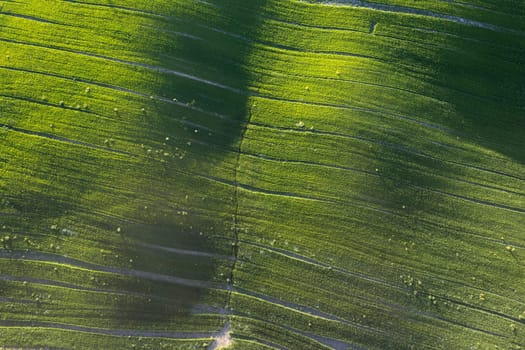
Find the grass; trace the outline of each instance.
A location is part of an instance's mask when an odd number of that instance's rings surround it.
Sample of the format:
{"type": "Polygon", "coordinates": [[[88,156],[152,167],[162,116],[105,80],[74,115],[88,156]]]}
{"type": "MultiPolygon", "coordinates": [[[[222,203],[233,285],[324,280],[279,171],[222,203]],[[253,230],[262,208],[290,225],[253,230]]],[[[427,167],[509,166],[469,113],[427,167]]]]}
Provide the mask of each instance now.
{"type": "Polygon", "coordinates": [[[26,0],[0,3],[0,346],[99,349],[207,349],[227,322],[231,323],[232,349],[502,349],[524,348],[523,260],[525,128],[523,118],[525,50],[523,5],[517,0],[453,2],[383,0],[387,10],[311,1],[147,1],[133,0],[77,2],[26,0]]]}

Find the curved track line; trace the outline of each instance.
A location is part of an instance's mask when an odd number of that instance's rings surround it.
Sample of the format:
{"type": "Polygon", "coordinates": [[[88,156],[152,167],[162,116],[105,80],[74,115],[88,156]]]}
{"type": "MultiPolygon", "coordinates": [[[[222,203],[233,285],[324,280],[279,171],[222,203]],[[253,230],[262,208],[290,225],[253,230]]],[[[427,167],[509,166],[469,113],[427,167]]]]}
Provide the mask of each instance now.
{"type": "Polygon", "coordinates": [[[82,332],[125,337],[130,336],[136,337],[155,338],[188,339],[207,339],[212,338],[218,334],[218,332],[203,332],[199,333],[195,332],[177,332],[155,331],[147,331],[119,329],[107,329],[81,326],[66,324],[53,323],[30,321],[16,321],[0,320],[0,327],[13,327],[36,328],[48,328],[82,332]]]}
{"type": "Polygon", "coordinates": [[[260,339],[255,337],[250,337],[243,335],[238,335],[236,334],[234,338],[236,339],[243,340],[256,343],[263,346],[268,349],[283,350],[290,350],[286,348],[285,348],[280,345],[267,340],[260,339]]]}
{"type": "Polygon", "coordinates": [[[453,130],[441,125],[432,123],[424,120],[413,118],[408,116],[395,113],[385,110],[354,106],[329,103],[325,103],[292,99],[283,98],[275,96],[266,96],[253,94],[254,97],[281,102],[314,106],[321,107],[330,107],[339,109],[348,110],[371,113],[382,116],[394,118],[396,119],[413,123],[450,134],[456,134],[453,130]]]}
{"type": "Polygon", "coordinates": [[[154,244],[142,243],[137,243],[137,245],[143,247],[151,249],[164,251],[176,254],[193,256],[202,257],[213,258],[223,260],[227,260],[234,261],[236,257],[230,256],[213,253],[207,252],[198,251],[182,249],[175,248],[158,245],[154,244]]]}
{"type": "Polygon", "coordinates": [[[33,43],[21,42],[17,40],[1,38],[0,41],[31,46],[44,48],[52,50],[63,51],[81,56],[92,57],[108,61],[146,69],[153,71],[172,75],[194,81],[242,95],[247,94],[243,91],[220,83],[215,82],[189,74],[155,65],[115,58],[99,54],[84,51],[74,50],[69,48],[52,45],[46,45],[38,43],[33,43]]]}
{"type": "Polygon", "coordinates": [[[385,4],[361,0],[320,0],[316,3],[319,3],[336,6],[347,6],[363,8],[393,13],[417,15],[422,16],[445,20],[456,23],[469,26],[491,30],[491,31],[512,33],[524,36],[525,32],[504,27],[484,22],[472,20],[457,16],[439,13],[421,9],[396,5],[385,4]]]}
{"type": "Polygon", "coordinates": [[[422,186],[412,185],[415,188],[440,194],[449,197],[459,199],[473,203],[499,209],[507,210],[522,214],[525,214],[525,209],[501,204],[493,202],[482,200],[477,199],[470,197],[462,195],[455,194],[433,188],[421,187],[422,186]]]}
{"type": "Polygon", "coordinates": [[[289,302],[265,295],[260,293],[249,291],[249,290],[237,287],[234,287],[232,291],[237,294],[246,296],[258,299],[276,306],[283,307],[306,315],[320,318],[326,320],[340,323],[345,324],[369,331],[379,333],[383,333],[379,330],[368,327],[356,324],[346,319],[335,316],[316,309],[311,307],[289,302]]]}
{"type": "MultiPolygon", "coordinates": [[[[258,247],[287,257],[296,260],[322,268],[329,268],[334,271],[353,277],[365,280],[369,282],[378,284],[385,287],[403,291],[407,289],[381,280],[379,280],[360,273],[352,272],[348,270],[320,262],[314,259],[305,257],[296,253],[277,248],[267,246],[258,243],[241,240],[242,243],[258,247]]],[[[449,322],[469,329],[488,334],[503,337],[504,335],[485,330],[449,319],[444,317],[419,310],[410,308],[400,305],[385,303],[380,303],[398,310],[446,322],[449,322]]],[[[455,299],[438,296],[438,299],[445,300],[453,304],[461,305],[479,312],[506,319],[515,322],[519,322],[518,318],[506,314],[471,304],[455,299]]],[[[463,285],[461,282],[451,281],[447,282],[463,285]]],[[[469,286],[467,287],[483,291],[482,289],[469,286]]],[[[501,298],[511,300],[513,300],[509,298],[500,295],[501,298]]],[[[429,274],[425,274],[431,279],[435,278],[429,274]]],[[[366,298],[362,298],[363,300],[372,301],[366,298]]]]}
{"type": "Polygon", "coordinates": [[[275,191],[257,187],[246,184],[236,182],[208,175],[202,174],[194,174],[201,178],[220,183],[234,187],[242,188],[244,190],[255,193],[285,197],[293,199],[302,200],[308,200],[320,202],[332,203],[336,203],[336,201],[326,198],[303,195],[297,193],[282,191],[275,191]]]}
{"type": "MultiPolygon", "coordinates": [[[[316,341],[320,341],[313,337],[311,333],[303,332],[289,326],[265,319],[241,312],[237,311],[233,311],[233,315],[270,324],[277,327],[284,329],[289,332],[298,335],[315,340],[316,341]]],[[[350,327],[354,327],[369,333],[370,334],[379,334],[388,336],[388,333],[379,330],[374,328],[362,325],[352,322],[343,322],[337,321],[335,322],[344,323],[350,327]]],[[[323,337],[319,336],[319,338],[323,338],[325,341],[331,338],[323,337]]],[[[306,314],[315,318],[316,317],[320,317],[314,315],[306,314]]],[[[333,319],[328,321],[334,321],[333,319]]],[[[323,345],[327,345],[321,342],[323,345]]]]}
{"type": "MultiPolygon", "coordinates": [[[[272,130],[272,129],[302,133],[308,133],[340,137],[363,142],[370,143],[384,147],[423,157],[441,162],[453,164],[461,167],[478,170],[478,171],[491,173],[495,175],[503,176],[519,180],[525,180],[525,178],[512,174],[505,173],[501,171],[485,168],[478,166],[459,162],[451,160],[441,159],[426,153],[422,153],[416,150],[400,145],[389,143],[387,143],[371,139],[339,132],[329,131],[325,131],[316,129],[312,130],[289,127],[276,126],[257,122],[251,122],[250,125],[251,125],[272,130]]],[[[334,107],[332,108],[338,108],[345,109],[345,107],[334,107]]],[[[381,116],[381,112],[377,112],[377,115],[381,116]]],[[[367,112],[374,113],[374,111],[364,111],[367,112]]]]}
{"type": "Polygon", "coordinates": [[[129,269],[106,266],[91,263],[55,254],[39,252],[32,252],[10,251],[0,250],[0,258],[4,258],[39,261],[55,263],[59,263],[101,272],[113,273],[133,277],[168,283],[197,288],[208,289],[231,290],[231,286],[212,282],[188,279],[169,275],[165,275],[151,272],[129,269]]]}
{"type": "Polygon", "coordinates": [[[96,145],[81,141],[71,139],[61,136],[51,134],[43,132],[29,130],[16,127],[4,124],[0,124],[0,126],[10,131],[22,133],[28,135],[35,136],[61,142],[68,143],[74,145],[87,147],[93,149],[100,150],[111,153],[116,153],[125,155],[130,156],[134,156],[133,154],[123,151],[104,147],[96,145]]]}
{"type": "MultiPolygon", "coordinates": [[[[208,111],[186,103],[164,97],[149,94],[127,88],[96,81],[52,73],[36,71],[19,68],[0,65],[0,69],[5,69],[20,72],[35,74],[51,77],[88,84],[121,92],[127,93],[146,98],[151,99],[151,96],[155,100],[178,106],[207,115],[220,118],[220,119],[235,122],[237,121],[233,117],[220,114],[216,112],[208,111]]],[[[67,107],[59,107],[75,111],[93,114],[101,117],[105,116],[89,111],[81,110],[65,106],[67,107]]],[[[208,130],[207,128],[198,124],[185,120],[178,120],[182,123],[208,130]]],[[[45,103],[42,101],[35,101],[31,100],[32,102],[57,107],[59,106],[49,103],[45,103]]],[[[18,42],[16,44],[32,46],[32,43],[26,43],[18,42]]],[[[4,95],[4,97],[16,98],[16,97],[4,95]]],[[[41,48],[47,49],[42,46],[41,48]]]]}
{"type": "Polygon", "coordinates": [[[324,263],[314,259],[303,256],[294,252],[288,251],[284,249],[277,248],[268,246],[251,241],[241,240],[241,242],[250,245],[254,246],[279,254],[287,257],[293,259],[316,266],[320,268],[329,269],[342,273],[349,276],[357,278],[376,284],[386,287],[401,290],[403,290],[403,288],[387,282],[387,281],[374,278],[371,276],[360,273],[352,272],[348,270],[324,263]]]}
{"type": "MultiPolygon", "coordinates": [[[[0,281],[19,282],[25,282],[42,285],[64,288],[82,291],[102,293],[121,295],[131,296],[135,297],[144,298],[158,299],[160,298],[152,294],[146,294],[135,292],[128,291],[124,290],[117,290],[111,289],[90,287],[86,287],[70,283],[68,283],[39,278],[10,276],[4,275],[0,275],[0,281]]],[[[161,298],[166,302],[172,303],[172,300],[165,298],[161,298]]]]}
{"type": "Polygon", "coordinates": [[[32,16],[19,14],[10,12],[2,12],[0,7],[0,16],[4,15],[13,17],[25,19],[37,22],[57,25],[66,26],[65,24],[58,22],[47,20],[45,19],[32,16]]]}
{"type": "MultiPolygon", "coordinates": [[[[313,161],[282,159],[262,154],[258,154],[246,152],[242,152],[243,155],[264,160],[280,163],[324,167],[330,169],[334,169],[364,174],[374,176],[378,176],[377,173],[369,170],[354,168],[336,164],[322,163],[313,161]]],[[[442,178],[447,180],[459,182],[486,189],[499,191],[508,194],[512,194],[520,196],[525,196],[525,193],[518,192],[500,187],[494,186],[458,178],[433,173],[429,175],[442,178]]],[[[414,168],[410,170],[420,174],[428,175],[421,169],[414,168]]],[[[389,178],[389,177],[382,173],[382,176],[389,178]]]]}

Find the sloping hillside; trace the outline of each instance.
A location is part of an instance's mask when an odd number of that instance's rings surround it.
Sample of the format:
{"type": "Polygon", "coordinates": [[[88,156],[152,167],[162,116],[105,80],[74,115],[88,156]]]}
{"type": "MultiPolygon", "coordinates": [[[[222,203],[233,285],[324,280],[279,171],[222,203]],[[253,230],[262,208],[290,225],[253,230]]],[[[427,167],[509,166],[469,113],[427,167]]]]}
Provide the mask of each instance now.
{"type": "Polygon", "coordinates": [[[356,1],[240,0],[85,0],[3,0],[0,9],[0,348],[104,349],[258,349],[521,349],[525,344],[525,4],[518,0],[418,1],[408,0],[356,1]]]}

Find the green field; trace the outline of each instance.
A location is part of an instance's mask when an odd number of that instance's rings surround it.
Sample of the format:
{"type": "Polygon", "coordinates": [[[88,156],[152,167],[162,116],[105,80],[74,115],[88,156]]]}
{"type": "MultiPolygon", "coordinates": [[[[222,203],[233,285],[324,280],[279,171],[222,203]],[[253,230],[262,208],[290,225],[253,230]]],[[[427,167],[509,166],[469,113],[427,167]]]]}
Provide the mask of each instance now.
{"type": "Polygon", "coordinates": [[[220,349],[252,350],[383,349],[525,349],[525,3],[521,0],[341,0],[337,1],[261,0],[0,0],[0,349],[220,349]]]}

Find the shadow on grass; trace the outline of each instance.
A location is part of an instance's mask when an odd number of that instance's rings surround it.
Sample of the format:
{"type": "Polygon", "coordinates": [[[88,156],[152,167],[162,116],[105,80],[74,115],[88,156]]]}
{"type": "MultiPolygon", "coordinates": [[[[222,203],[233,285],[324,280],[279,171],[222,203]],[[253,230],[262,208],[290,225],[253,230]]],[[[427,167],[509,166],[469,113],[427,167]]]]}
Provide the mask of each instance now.
{"type": "Polygon", "coordinates": [[[436,64],[436,80],[442,85],[449,88],[442,98],[454,105],[458,117],[457,122],[450,125],[459,135],[467,140],[511,158],[521,164],[525,163],[524,141],[525,137],[525,62],[525,42],[522,36],[500,33],[475,33],[476,35],[467,32],[461,35],[479,42],[471,43],[451,40],[452,50],[443,50],[436,64]]]}
{"type": "MultiPolygon", "coordinates": [[[[174,321],[174,317],[189,317],[197,304],[204,303],[219,309],[224,307],[227,301],[227,290],[234,259],[235,223],[235,192],[234,187],[207,181],[199,177],[214,176],[233,182],[237,165],[238,149],[247,116],[247,101],[250,76],[246,68],[246,62],[259,24],[258,11],[266,2],[259,0],[249,2],[233,0],[214,4],[202,3],[203,11],[183,13],[175,7],[172,14],[165,14],[169,20],[159,20],[159,36],[152,39],[149,52],[156,53],[155,64],[161,67],[159,84],[153,89],[155,97],[150,103],[155,118],[148,133],[158,133],[167,135],[161,153],[167,151],[176,158],[174,162],[162,162],[162,155],[151,155],[144,169],[158,171],[168,192],[146,186],[138,190],[158,193],[159,201],[148,204],[148,210],[138,210],[135,219],[140,223],[123,225],[123,255],[133,259],[133,268],[144,271],[151,271],[207,283],[210,287],[194,287],[159,283],[151,293],[165,300],[157,304],[131,303],[127,301],[118,307],[123,311],[121,321],[156,324],[174,321]],[[162,200],[171,198],[178,204],[168,207],[162,200]]],[[[122,289],[127,290],[134,286],[122,285],[122,289]]]]}
{"type": "MultiPolygon", "coordinates": [[[[415,214],[435,212],[436,206],[425,189],[450,192],[449,183],[450,178],[462,178],[466,173],[446,161],[469,164],[484,168],[483,162],[492,156],[498,159],[499,164],[512,164],[513,170],[501,168],[496,171],[515,173],[515,169],[525,163],[524,141],[525,135],[525,45],[522,37],[512,34],[474,29],[468,26],[459,27],[451,26],[450,31],[456,35],[450,35],[441,47],[433,48],[429,57],[412,52],[399,56],[399,62],[407,61],[426,72],[430,72],[424,79],[428,85],[417,92],[436,99],[447,106],[447,110],[430,104],[416,107],[430,118],[430,122],[437,120],[446,130],[429,130],[427,136],[421,136],[420,142],[413,142],[412,129],[387,129],[382,141],[395,147],[382,147],[371,156],[378,161],[383,189],[381,195],[386,205],[396,209],[405,208],[404,212],[415,214]],[[472,148],[461,149],[451,142],[439,145],[448,149],[437,155],[438,142],[432,138],[439,136],[472,148]],[[488,156],[481,151],[472,151],[476,146],[499,154],[488,156]]],[[[414,112],[408,109],[404,112],[408,117],[414,112]]]]}
{"type": "MultiPolygon", "coordinates": [[[[247,101],[250,76],[246,69],[246,63],[259,22],[258,11],[265,4],[265,0],[245,1],[231,0],[215,4],[203,2],[192,4],[166,1],[165,8],[172,8],[171,12],[145,16],[151,25],[151,19],[158,20],[157,32],[148,39],[147,47],[138,47],[151,61],[156,62],[156,81],[151,87],[152,98],[144,112],[144,117],[149,119],[148,129],[144,131],[146,141],[150,141],[144,149],[146,161],[132,169],[122,169],[123,177],[130,174],[128,193],[122,197],[136,202],[136,212],[127,214],[122,225],[122,245],[113,250],[130,261],[123,264],[124,268],[156,274],[145,290],[136,284],[122,283],[116,287],[124,291],[141,291],[154,297],[152,303],[127,299],[116,307],[122,311],[116,321],[131,325],[158,325],[168,320],[172,323],[174,315],[189,315],[194,307],[209,291],[209,287],[187,286],[155,279],[159,276],[175,276],[187,280],[204,282],[221,289],[226,289],[234,255],[232,244],[234,237],[235,194],[232,186],[197,180],[197,176],[215,175],[215,168],[223,169],[219,176],[230,182],[234,181],[238,146],[247,116],[247,101]],[[165,153],[170,162],[163,160],[165,153]]],[[[22,188],[23,183],[12,183],[20,189],[21,196],[5,203],[6,209],[22,215],[23,223],[12,222],[13,227],[24,230],[37,222],[43,227],[33,228],[35,232],[67,216],[73,216],[85,196],[95,194],[110,196],[97,189],[97,185],[107,186],[93,174],[80,174],[81,183],[62,175],[69,164],[67,156],[60,154],[52,157],[46,156],[66,165],[60,174],[50,174],[71,189],[69,199],[59,195],[60,185],[50,191],[28,191],[22,188]]],[[[112,202],[99,209],[109,215],[116,215],[103,227],[93,227],[99,231],[110,230],[117,236],[113,225],[122,211],[112,202]]],[[[224,307],[227,293],[223,293],[214,302],[216,307],[224,307]]],[[[110,7],[106,10],[126,14],[124,9],[110,7]]],[[[104,163],[92,167],[101,172],[105,172],[104,163]]],[[[117,113],[118,119],[126,115],[117,113]]],[[[86,222],[84,228],[94,224],[86,222]]],[[[38,174],[39,165],[33,169],[38,174]]],[[[91,165],[98,163],[93,159],[91,165]]]]}
{"type": "MultiPolygon", "coordinates": [[[[404,243],[404,247],[390,243],[386,244],[394,259],[401,255],[400,273],[408,271],[433,275],[436,280],[440,278],[464,281],[467,289],[469,283],[477,286],[476,277],[466,278],[479,274],[493,283],[490,288],[507,293],[502,284],[498,287],[495,282],[506,267],[502,261],[491,261],[491,265],[482,265],[487,253],[483,239],[501,238],[499,231],[487,232],[493,228],[505,227],[505,236],[519,233],[518,214],[493,210],[499,207],[519,211],[512,205],[505,206],[505,199],[512,197],[503,191],[491,191],[498,186],[505,188],[505,184],[494,183],[498,177],[503,181],[505,172],[513,175],[507,183],[520,184],[515,178],[518,170],[525,164],[525,54],[525,45],[522,37],[472,30],[465,25],[465,31],[445,42],[446,49],[436,50],[436,59],[430,62],[425,58],[416,63],[431,73],[428,78],[429,90],[419,92],[438,99],[451,107],[451,116],[440,116],[429,103],[427,115],[448,120],[442,124],[448,131],[435,130],[417,135],[407,127],[385,132],[385,139],[391,139],[393,144],[402,143],[402,147],[381,147],[370,156],[377,162],[381,184],[368,196],[374,196],[384,208],[395,212],[395,216],[384,218],[370,216],[369,221],[383,221],[394,243],[404,243]],[[450,147],[440,148],[433,144],[433,139],[424,135],[438,135],[451,141],[450,147]],[[488,185],[484,184],[483,173],[487,176],[488,185]],[[399,251],[406,250],[406,259],[399,251]],[[466,266],[476,266],[471,272],[466,266]],[[444,272],[442,266],[448,266],[444,272]]],[[[433,297],[419,289],[419,296],[413,300],[417,308],[439,314],[446,312],[438,301],[436,307],[425,298],[433,297]]],[[[435,290],[445,299],[454,293],[438,285],[435,290]]],[[[403,281],[413,289],[412,282],[403,281]]],[[[507,274],[518,273],[517,269],[507,274]]]]}

